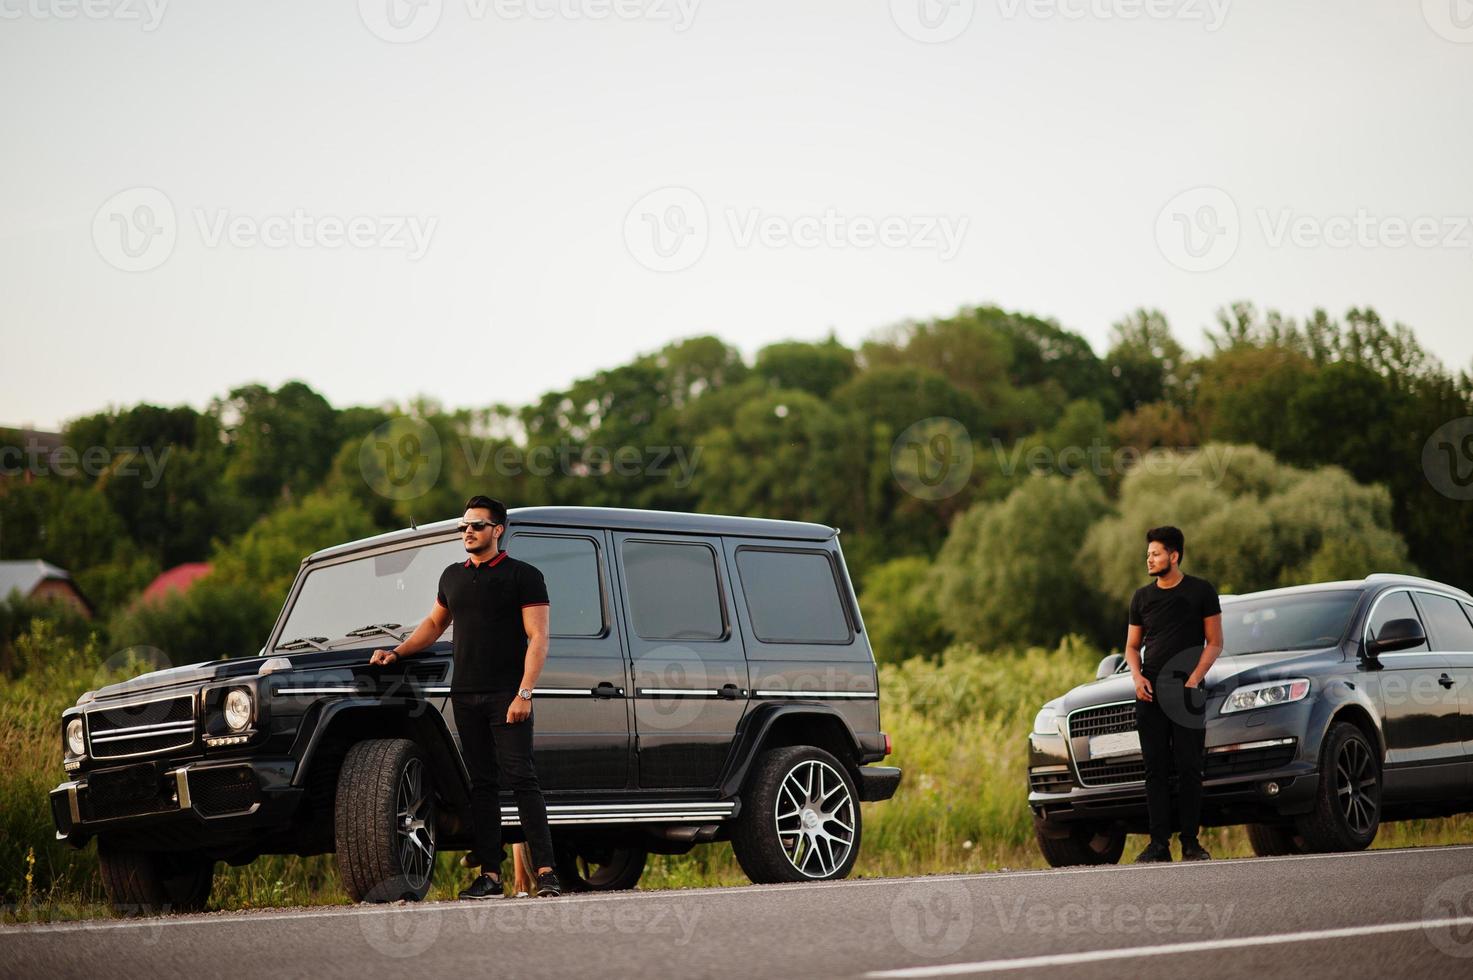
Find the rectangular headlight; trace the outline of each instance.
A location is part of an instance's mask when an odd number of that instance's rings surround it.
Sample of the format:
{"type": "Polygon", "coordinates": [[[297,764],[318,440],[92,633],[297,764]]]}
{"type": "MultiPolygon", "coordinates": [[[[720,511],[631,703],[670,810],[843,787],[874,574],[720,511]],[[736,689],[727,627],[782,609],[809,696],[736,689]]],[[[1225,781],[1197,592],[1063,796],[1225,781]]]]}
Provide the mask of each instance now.
{"type": "Polygon", "coordinates": [[[1222,714],[1273,706],[1303,700],[1310,691],[1310,682],[1306,677],[1286,680],[1262,683],[1239,687],[1227,697],[1221,709],[1222,714]]]}

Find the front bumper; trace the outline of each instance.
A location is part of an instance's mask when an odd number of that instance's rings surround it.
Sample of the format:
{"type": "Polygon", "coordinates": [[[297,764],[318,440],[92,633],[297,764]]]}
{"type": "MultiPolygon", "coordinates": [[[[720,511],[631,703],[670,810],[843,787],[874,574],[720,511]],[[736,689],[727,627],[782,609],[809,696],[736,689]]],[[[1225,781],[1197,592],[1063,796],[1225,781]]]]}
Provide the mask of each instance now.
{"type": "Polygon", "coordinates": [[[156,839],[176,848],[194,843],[219,842],[289,822],[305,790],[289,785],[296,761],[289,759],[241,759],[182,763],[155,761],[95,770],[59,785],[48,794],[57,839],[79,848],[99,833],[156,839]]]}

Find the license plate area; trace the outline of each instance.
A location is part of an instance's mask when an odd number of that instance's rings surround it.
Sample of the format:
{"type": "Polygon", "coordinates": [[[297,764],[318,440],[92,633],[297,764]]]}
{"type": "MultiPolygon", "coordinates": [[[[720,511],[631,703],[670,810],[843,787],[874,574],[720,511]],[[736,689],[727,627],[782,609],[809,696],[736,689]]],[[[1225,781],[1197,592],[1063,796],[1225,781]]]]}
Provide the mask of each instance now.
{"type": "Polygon", "coordinates": [[[1139,754],[1141,750],[1138,733],[1134,731],[1128,731],[1091,736],[1088,741],[1089,757],[1093,759],[1139,754]]]}

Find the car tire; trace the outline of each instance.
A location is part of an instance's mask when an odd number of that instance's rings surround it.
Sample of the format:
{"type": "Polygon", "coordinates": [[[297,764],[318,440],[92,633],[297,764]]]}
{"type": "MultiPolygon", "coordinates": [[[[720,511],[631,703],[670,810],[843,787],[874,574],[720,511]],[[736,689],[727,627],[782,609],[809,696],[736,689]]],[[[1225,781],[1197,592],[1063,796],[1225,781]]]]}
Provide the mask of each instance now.
{"type": "Polygon", "coordinates": [[[559,880],[566,892],[595,892],[628,890],[636,887],[645,869],[647,853],[644,847],[567,840],[555,842],[556,863],[559,880]]]}
{"type": "Polygon", "coordinates": [[[753,883],[771,883],[843,879],[850,873],[859,853],[862,831],[858,792],[848,770],[832,754],[813,746],[791,746],[767,750],[757,759],[747,781],[740,814],[733,829],[732,846],[738,863],[753,883]]]}
{"type": "Polygon", "coordinates": [[[212,890],[214,861],[197,853],[154,852],[113,847],[99,839],[98,856],[101,876],[114,911],[124,916],[201,911],[205,908],[212,890]]]}
{"type": "Polygon", "coordinates": [[[435,869],[435,816],[433,780],[423,754],[416,742],[405,739],[378,739],[358,742],[348,751],[339,774],[334,821],[337,864],[344,889],[352,900],[360,902],[419,901],[428,893],[435,869]]]}
{"type": "Polygon", "coordinates": [[[1072,823],[1061,827],[1049,828],[1041,821],[1035,819],[1035,834],[1040,851],[1051,867],[1117,864],[1122,857],[1126,841],[1126,830],[1119,824],[1072,823]],[[1067,836],[1050,836],[1061,830],[1067,830],[1067,836]]]}
{"type": "Polygon", "coordinates": [[[1371,740],[1355,725],[1342,722],[1333,725],[1325,737],[1320,754],[1320,777],[1313,810],[1295,822],[1307,850],[1313,852],[1329,852],[1363,850],[1371,844],[1379,827],[1381,795],[1381,769],[1379,756],[1371,740]]]}
{"type": "Polygon", "coordinates": [[[1246,829],[1250,845],[1255,855],[1262,857],[1304,854],[1307,850],[1305,841],[1293,825],[1261,824],[1249,824],[1246,829]]]}

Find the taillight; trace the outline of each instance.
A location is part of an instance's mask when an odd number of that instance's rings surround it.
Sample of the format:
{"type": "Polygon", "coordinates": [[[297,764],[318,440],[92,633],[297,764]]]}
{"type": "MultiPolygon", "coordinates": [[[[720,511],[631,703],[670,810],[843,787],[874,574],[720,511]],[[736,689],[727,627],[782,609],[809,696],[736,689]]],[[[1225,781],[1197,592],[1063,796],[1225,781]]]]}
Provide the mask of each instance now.
{"type": "Polygon", "coordinates": [[[882,733],[884,740],[884,754],[887,756],[891,754],[893,750],[893,745],[891,737],[888,733],[882,733]]]}

